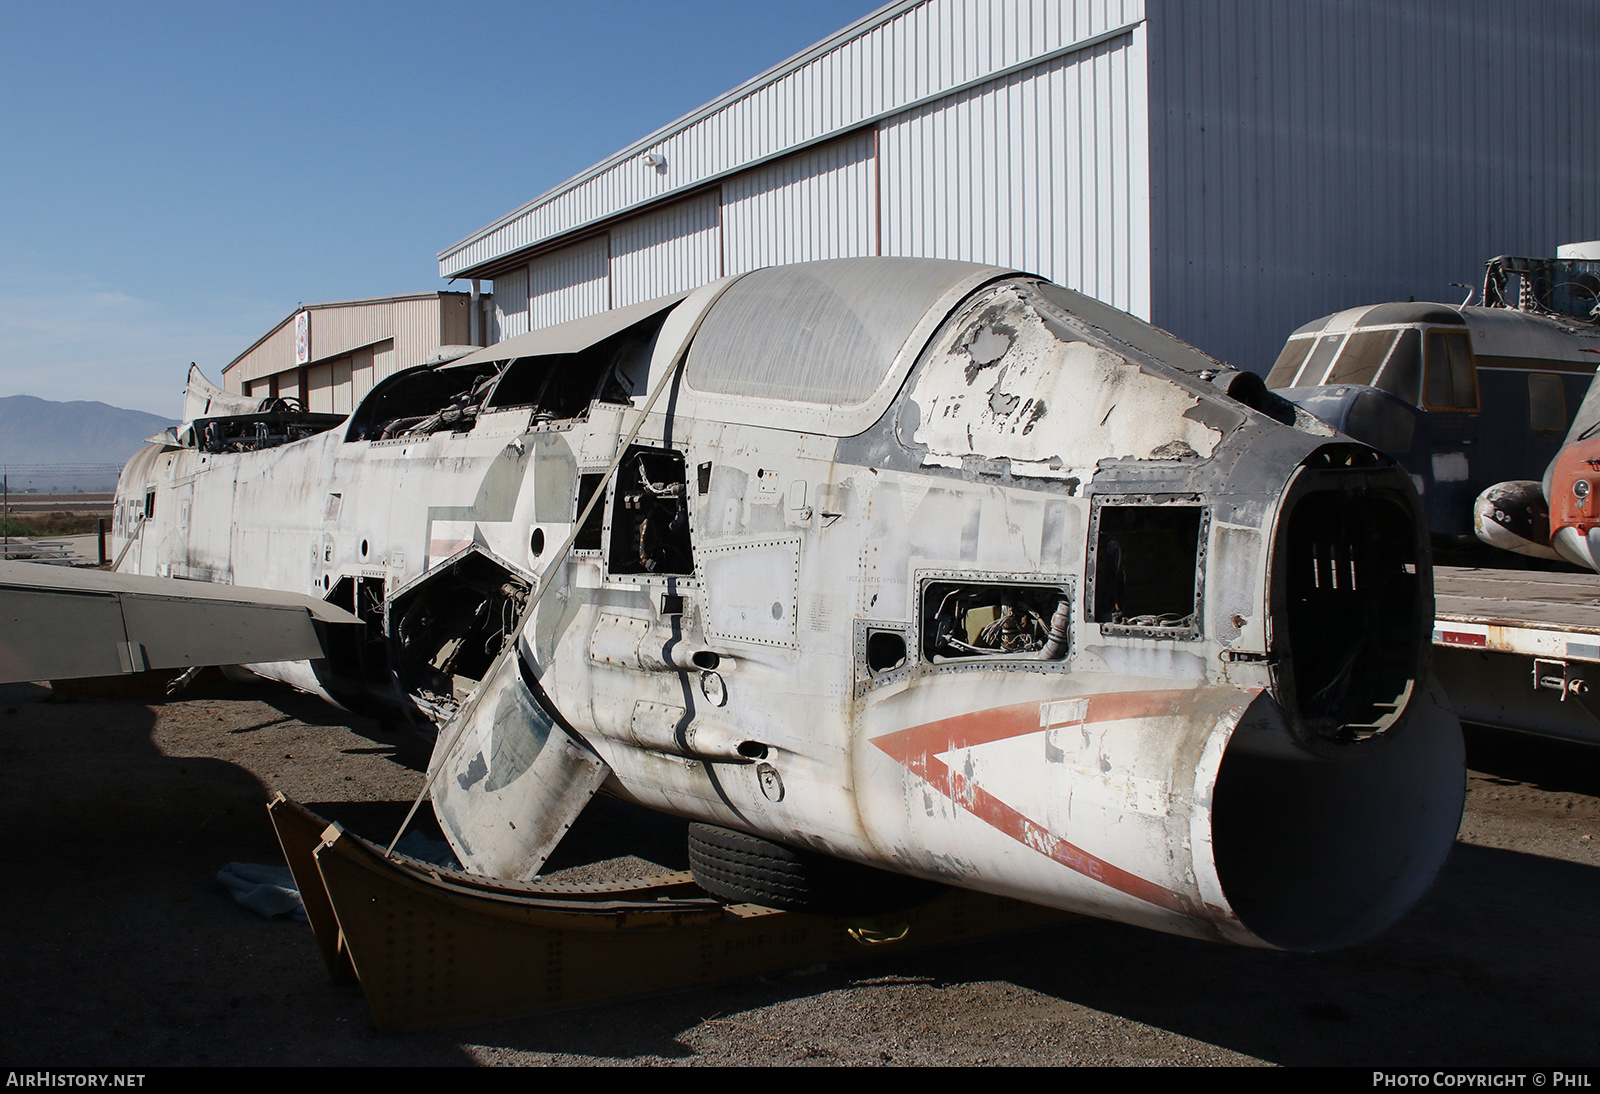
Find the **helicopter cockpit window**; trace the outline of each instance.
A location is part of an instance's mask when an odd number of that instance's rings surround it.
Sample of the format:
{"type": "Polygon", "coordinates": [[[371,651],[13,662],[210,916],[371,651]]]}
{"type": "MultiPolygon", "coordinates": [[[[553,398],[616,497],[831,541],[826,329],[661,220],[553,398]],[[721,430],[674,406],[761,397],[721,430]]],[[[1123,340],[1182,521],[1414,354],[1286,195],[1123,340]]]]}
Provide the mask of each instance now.
{"type": "Polygon", "coordinates": [[[1331,385],[1371,386],[1387,358],[1399,332],[1393,329],[1357,331],[1351,334],[1337,359],[1320,383],[1331,385]]]}
{"type": "Polygon", "coordinates": [[[1441,409],[1475,411],[1478,407],[1478,395],[1470,340],[1466,334],[1433,330],[1428,333],[1425,390],[1425,403],[1429,409],[1441,409]]]}
{"type": "Polygon", "coordinates": [[[396,374],[381,383],[364,399],[351,419],[346,441],[385,440],[444,431],[461,432],[472,429],[498,374],[498,370],[491,362],[478,365],[456,368],[418,368],[396,374]]]}
{"type": "Polygon", "coordinates": [[[1421,387],[1421,333],[1417,328],[1400,330],[1399,335],[1374,381],[1373,386],[1390,393],[1405,402],[1416,406],[1419,400],[1421,387]]]}
{"type": "Polygon", "coordinates": [[[1067,655],[1070,639],[1071,596],[1068,589],[1054,585],[943,581],[931,581],[925,586],[922,596],[922,652],[925,660],[932,663],[979,658],[1023,658],[1033,660],[1060,660],[1067,655]]]}
{"type": "Polygon", "coordinates": [[[1204,509],[1192,505],[1097,504],[1091,524],[1095,554],[1090,602],[1093,620],[1107,633],[1186,638],[1197,636],[1202,578],[1200,547],[1203,541],[1204,509]]]}
{"type": "Polygon", "coordinates": [[[626,403],[632,396],[642,392],[651,356],[664,316],[657,316],[575,353],[528,356],[511,361],[489,399],[488,406],[493,409],[533,405],[536,420],[566,420],[585,416],[591,401],[626,403]]]}
{"type": "Polygon", "coordinates": [[[1292,385],[1296,387],[1314,386],[1320,383],[1328,368],[1344,341],[1344,334],[1326,335],[1317,341],[1292,385]]]}
{"type": "Polygon", "coordinates": [[[1298,338],[1288,340],[1266,378],[1266,385],[1270,390],[1295,386],[1295,382],[1307,355],[1315,342],[1315,338],[1298,338]]]}

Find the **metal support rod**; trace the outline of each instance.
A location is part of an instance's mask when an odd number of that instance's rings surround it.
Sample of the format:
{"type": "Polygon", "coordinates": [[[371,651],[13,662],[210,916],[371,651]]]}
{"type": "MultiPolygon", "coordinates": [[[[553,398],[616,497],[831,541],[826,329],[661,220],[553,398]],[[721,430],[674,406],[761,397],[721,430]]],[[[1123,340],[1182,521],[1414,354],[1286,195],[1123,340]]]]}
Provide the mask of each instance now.
{"type": "MultiPolygon", "coordinates": [[[[589,517],[606,492],[606,487],[641,430],[658,398],[677,375],[686,357],[687,339],[684,347],[657,383],[627,436],[619,445],[616,453],[586,505],[575,520],[570,534],[540,575],[537,588],[515,623],[509,630],[500,657],[515,656],[515,642],[526,620],[530,618],[551,583],[546,579],[562,565],[589,517]]],[[[392,857],[394,849],[444,765],[444,758],[448,756],[463,733],[482,690],[482,684],[457,712],[452,720],[456,727],[446,745],[435,753],[440,762],[430,768],[423,786],[384,853],[385,858],[392,857]]],[[[498,658],[483,678],[492,676],[499,662],[498,658]]]]}
{"type": "Polygon", "coordinates": [[[112,572],[117,572],[126,555],[138,538],[146,522],[145,514],[141,513],[137,519],[127,542],[119,553],[111,568],[112,572]]]}

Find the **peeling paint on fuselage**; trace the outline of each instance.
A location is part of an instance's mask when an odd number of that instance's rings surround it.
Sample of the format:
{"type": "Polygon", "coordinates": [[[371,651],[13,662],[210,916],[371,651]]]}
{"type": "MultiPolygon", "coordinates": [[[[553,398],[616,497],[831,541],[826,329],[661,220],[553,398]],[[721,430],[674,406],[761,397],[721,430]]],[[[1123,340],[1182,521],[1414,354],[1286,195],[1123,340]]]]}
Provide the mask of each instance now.
{"type": "Polygon", "coordinates": [[[1200,399],[1106,348],[1084,339],[1063,340],[1037,312],[1046,303],[1028,298],[1022,289],[1006,284],[978,297],[932,348],[909,396],[917,411],[909,439],[926,448],[926,463],[959,467],[964,457],[977,454],[989,459],[1008,459],[1017,474],[1089,479],[1100,460],[1113,457],[1168,458],[1162,450],[1179,446],[1192,457],[1210,457],[1224,432],[1192,412],[1200,399]]]}

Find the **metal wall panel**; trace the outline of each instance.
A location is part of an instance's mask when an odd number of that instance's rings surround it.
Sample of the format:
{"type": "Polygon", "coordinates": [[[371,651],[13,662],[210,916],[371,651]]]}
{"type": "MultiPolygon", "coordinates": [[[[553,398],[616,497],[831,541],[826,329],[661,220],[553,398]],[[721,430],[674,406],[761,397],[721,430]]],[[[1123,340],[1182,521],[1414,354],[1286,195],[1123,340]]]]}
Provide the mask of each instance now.
{"type": "MultiPolygon", "coordinates": [[[[465,314],[470,297],[462,293],[431,293],[422,295],[310,306],[312,363],[327,361],[384,340],[394,340],[395,369],[419,363],[441,345],[442,316],[447,309],[465,314]]],[[[243,382],[273,375],[295,366],[294,319],[292,315],[224,370],[226,389],[239,391],[243,382]]]]}
{"type": "Polygon", "coordinates": [[[494,321],[489,341],[494,343],[529,332],[529,294],[528,290],[529,272],[526,266],[500,276],[495,282],[493,317],[494,321]]]}
{"type": "Polygon", "coordinates": [[[312,363],[307,367],[307,391],[299,391],[299,367],[295,363],[294,315],[290,317],[227,367],[223,375],[226,390],[243,392],[248,384],[252,394],[268,392],[273,377],[277,378],[280,397],[306,398],[309,410],[348,413],[376,382],[400,369],[423,362],[442,344],[464,341],[470,303],[469,294],[448,292],[310,306],[312,363]]]}
{"type": "Polygon", "coordinates": [[[476,265],[792,151],[801,145],[825,140],[912,105],[1142,19],[1145,0],[924,0],[890,6],[622,151],[439,254],[441,276],[451,276],[476,265]],[[642,157],[652,153],[666,157],[661,169],[647,164],[642,157]]]}
{"type": "Polygon", "coordinates": [[[528,317],[530,329],[537,329],[608,310],[611,306],[608,275],[609,245],[607,237],[601,236],[535,259],[528,268],[528,317]]]}
{"type": "Polygon", "coordinates": [[[389,348],[387,359],[393,361],[392,343],[380,343],[375,347],[356,351],[350,358],[350,410],[372,389],[377,379],[376,363],[384,348],[389,348]]]}
{"type": "Polygon", "coordinates": [[[621,307],[699,286],[721,276],[721,238],[718,194],[713,192],[619,224],[610,231],[611,307],[621,307]]]}
{"type": "MultiPolygon", "coordinates": [[[[381,303],[348,305],[339,307],[310,308],[311,342],[311,361],[315,362],[344,354],[357,347],[370,344],[389,336],[394,326],[396,305],[386,301],[381,303]]],[[[426,303],[436,314],[436,301],[430,298],[426,303]]]]}
{"type": "Polygon", "coordinates": [[[447,310],[465,315],[469,307],[470,297],[467,293],[437,293],[425,298],[399,300],[392,305],[389,333],[395,344],[396,364],[397,368],[407,368],[420,363],[433,354],[441,345],[453,340],[444,338],[444,315],[447,310]]]}
{"type": "Polygon", "coordinates": [[[721,187],[724,276],[773,265],[834,258],[868,256],[876,254],[876,207],[873,130],[863,130],[839,140],[812,148],[729,178],[721,187]]]}
{"type": "Polygon", "coordinates": [[[353,409],[353,355],[338,359],[331,363],[332,380],[331,387],[331,411],[348,415],[353,409]]]}
{"type": "Polygon", "coordinates": [[[933,103],[884,122],[879,131],[880,211],[883,255],[978,261],[1028,270],[1145,317],[1149,314],[1149,267],[1144,205],[1138,200],[1147,172],[1147,142],[1144,125],[1145,64],[1143,32],[1136,29],[1088,50],[1077,52],[933,103]]]}
{"type": "MultiPolygon", "coordinates": [[[[441,298],[435,335],[440,345],[473,345],[471,320],[473,304],[470,294],[451,294],[441,298]]],[[[482,293],[479,299],[480,306],[485,302],[482,293]]]]}
{"type": "Polygon", "coordinates": [[[1213,0],[1207,3],[1152,0],[1149,10],[1153,320],[1217,355],[1264,372],[1291,330],[1307,321],[1344,308],[1395,299],[1461,301],[1466,294],[1449,282],[1481,285],[1484,261],[1502,253],[1548,255],[1562,242],[1600,237],[1600,150],[1590,109],[1600,45],[1600,5],[1574,0],[1512,5],[1481,0],[1417,0],[1403,5],[1349,0],[1213,0]]]}
{"type": "Polygon", "coordinates": [[[303,395],[306,410],[317,413],[330,413],[334,411],[334,368],[332,362],[308,366],[306,370],[306,390],[303,395]]]}
{"type": "Polygon", "coordinates": [[[269,376],[292,364],[295,359],[295,334],[292,315],[253,347],[224,369],[224,389],[235,392],[242,391],[242,383],[269,376]]]}
{"type": "MultiPolygon", "coordinates": [[[[359,400],[381,379],[399,370],[393,340],[379,343],[371,348],[370,368],[356,370],[352,376],[353,399],[359,400]]],[[[363,364],[358,357],[357,366],[363,364]]]]}

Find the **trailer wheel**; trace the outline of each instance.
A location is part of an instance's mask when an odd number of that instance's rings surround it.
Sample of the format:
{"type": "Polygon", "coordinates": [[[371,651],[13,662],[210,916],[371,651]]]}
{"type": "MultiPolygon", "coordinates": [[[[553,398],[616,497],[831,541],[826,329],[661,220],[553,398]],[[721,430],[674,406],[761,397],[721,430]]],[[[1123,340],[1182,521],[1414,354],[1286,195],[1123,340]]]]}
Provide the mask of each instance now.
{"type": "Polygon", "coordinates": [[[785,910],[831,915],[868,916],[903,910],[928,902],[945,892],[946,886],[845,861],[815,852],[792,848],[740,832],[694,822],[688,828],[688,854],[694,881],[712,895],[731,903],[752,903],[785,910]]]}

